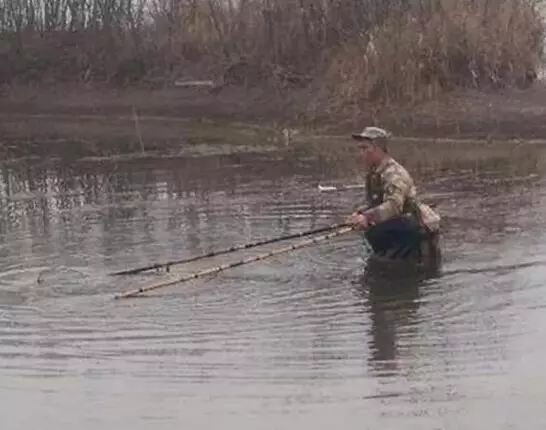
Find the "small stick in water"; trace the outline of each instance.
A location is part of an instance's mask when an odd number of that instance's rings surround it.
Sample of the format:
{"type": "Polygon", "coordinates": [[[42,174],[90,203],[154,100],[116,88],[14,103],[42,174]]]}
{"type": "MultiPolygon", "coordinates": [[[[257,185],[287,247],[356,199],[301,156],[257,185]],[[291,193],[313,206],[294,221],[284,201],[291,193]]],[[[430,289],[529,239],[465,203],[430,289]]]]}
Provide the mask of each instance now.
{"type": "Polygon", "coordinates": [[[323,192],[332,191],[341,191],[345,190],[356,189],[365,188],[365,184],[357,184],[338,186],[324,186],[320,184],[318,186],[319,191],[323,192]]]}
{"type": "Polygon", "coordinates": [[[141,152],[143,153],[145,152],[144,145],[140,128],[139,120],[137,112],[135,107],[133,104],[132,108],[133,116],[135,123],[135,128],[136,134],[139,140],[141,152]]]}

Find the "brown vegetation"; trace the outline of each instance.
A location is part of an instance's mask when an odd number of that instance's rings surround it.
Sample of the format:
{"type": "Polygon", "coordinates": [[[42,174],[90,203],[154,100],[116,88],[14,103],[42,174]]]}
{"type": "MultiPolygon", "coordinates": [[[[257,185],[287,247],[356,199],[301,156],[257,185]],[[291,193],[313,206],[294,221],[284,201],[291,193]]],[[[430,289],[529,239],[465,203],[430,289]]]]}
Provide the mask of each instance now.
{"type": "Polygon", "coordinates": [[[437,94],[457,86],[525,86],[534,79],[541,59],[544,36],[544,25],[534,0],[173,0],[0,0],[0,83],[89,82],[105,82],[116,85],[138,84],[170,85],[180,77],[191,79],[212,79],[222,85],[272,85],[282,88],[307,85],[311,82],[338,107],[360,106],[369,102],[413,102],[434,98],[437,94]]]}

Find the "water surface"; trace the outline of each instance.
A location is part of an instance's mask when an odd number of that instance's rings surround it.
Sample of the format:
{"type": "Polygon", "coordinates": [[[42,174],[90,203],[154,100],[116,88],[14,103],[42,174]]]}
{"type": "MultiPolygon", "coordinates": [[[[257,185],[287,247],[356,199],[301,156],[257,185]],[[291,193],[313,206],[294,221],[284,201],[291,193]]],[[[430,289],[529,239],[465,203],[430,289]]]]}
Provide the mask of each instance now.
{"type": "Polygon", "coordinates": [[[262,248],[197,262],[165,272],[118,278],[108,276],[109,272],[198,254],[261,239],[339,223],[362,197],[360,190],[320,194],[316,185],[354,183],[353,173],[335,161],[302,153],[257,153],[148,159],[18,162],[0,167],[0,395],[2,429],[142,429],[207,428],[266,429],[291,428],[474,429],[542,428],[545,424],[546,379],[542,364],[546,358],[546,255],[545,234],[546,184],[543,172],[544,149],[538,146],[521,151],[468,150],[428,148],[425,157],[398,152],[415,174],[419,188],[444,216],[443,265],[438,277],[420,277],[392,274],[383,277],[366,269],[365,250],[358,235],[352,233],[316,245],[191,282],[166,288],[136,300],[113,300],[116,293],[262,252],[262,248]]]}

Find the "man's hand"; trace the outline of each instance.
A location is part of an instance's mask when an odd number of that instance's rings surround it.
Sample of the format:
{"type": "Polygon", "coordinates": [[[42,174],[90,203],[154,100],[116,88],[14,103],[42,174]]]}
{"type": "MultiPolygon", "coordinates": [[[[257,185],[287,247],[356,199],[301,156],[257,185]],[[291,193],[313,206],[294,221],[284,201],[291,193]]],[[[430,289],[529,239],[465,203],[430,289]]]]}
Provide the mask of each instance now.
{"type": "Polygon", "coordinates": [[[346,222],[351,225],[356,229],[367,230],[369,226],[369,222],[365,214],[355,212],[349,217],[348,218],[346,222]]]}

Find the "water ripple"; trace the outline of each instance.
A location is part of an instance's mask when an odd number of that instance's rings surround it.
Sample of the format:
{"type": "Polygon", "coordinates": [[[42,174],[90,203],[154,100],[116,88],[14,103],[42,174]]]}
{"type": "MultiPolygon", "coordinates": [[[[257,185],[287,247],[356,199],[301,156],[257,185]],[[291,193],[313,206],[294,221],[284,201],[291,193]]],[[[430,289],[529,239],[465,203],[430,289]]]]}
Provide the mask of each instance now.
{"type": "MultiPolygon", "coordinates": [[[[159,290],[141,299],[115,301],[116,292],[169,279],[287,245],[277,244],[173,267],[171,271],[116,278],[106,275],[114,270],[196,255],[216,249],[340,222],[362,197],[360,192],[329,194],[318,192],[317,183],[353,183],[354,177],[330,178],[330,167],[312,159],[301,161],[246,155],[234,160],[215,156],[152,162],[119,161],[115,168],[88,160],[83,168],[68,171],[62,166],[8,173],[10,184],[0,182],[1,211],[0,220],[0,398],[10,411],[32,402],[36,410],[19,428],[73,426],[80,428],[141,427],[208,427],[205,417],[218,417],[223,426],[238,428],[280,428],[288,422],[300,427],[330,427],[348,419],[382,428],[451,428],[443,423],[462,422],[468,408],[475,404],[497,413],[528,403],[529,411],[509,421],[538,416],[542,410],[531,382],[540,375],[545,350],[539,341],[545,334],[544,233],[545,184],[536,172],[519,172],[510,178],[495,169],[434,170],[429,182],[419,184],[445,214],[444,267],[433,277],[394,273],[384,277],[365,265],[366,254],[360,237],[353,233],[316,245],[159,290]],[[52,419],[48,410],[63,410],[64,418],[52,419]]],[[[28,418],[6,415],[13,427],[28,418]]],[[[482,428],[501,428],[480,419],[482,428]]]]}

